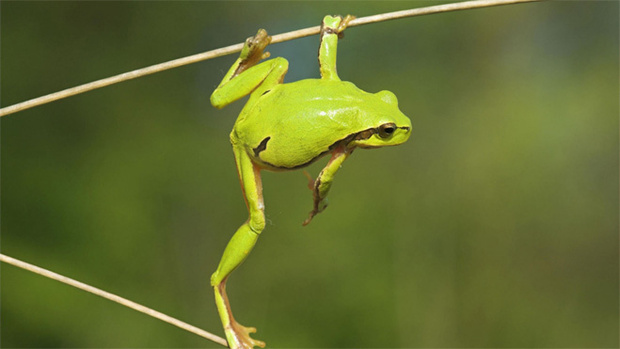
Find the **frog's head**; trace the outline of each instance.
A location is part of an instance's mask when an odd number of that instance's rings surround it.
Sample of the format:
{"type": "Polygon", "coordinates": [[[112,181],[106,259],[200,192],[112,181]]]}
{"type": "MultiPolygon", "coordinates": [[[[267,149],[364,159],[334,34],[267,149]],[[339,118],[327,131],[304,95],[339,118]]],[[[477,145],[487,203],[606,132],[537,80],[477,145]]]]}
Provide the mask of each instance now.
{"type": "Polygon", "coordinates": [[[412,128],[410,119],[399,110],[396,96],[391,91],[381,91],[373,95],[373,101],[372,103],[375,107],[370,110],[372,114],[369,118],[369,124],[371,127],[362,131],[357,133],[353,142],[357,146],[363,148],[373,148],[398,145],[404,143],[410,137],[412,128]]]}

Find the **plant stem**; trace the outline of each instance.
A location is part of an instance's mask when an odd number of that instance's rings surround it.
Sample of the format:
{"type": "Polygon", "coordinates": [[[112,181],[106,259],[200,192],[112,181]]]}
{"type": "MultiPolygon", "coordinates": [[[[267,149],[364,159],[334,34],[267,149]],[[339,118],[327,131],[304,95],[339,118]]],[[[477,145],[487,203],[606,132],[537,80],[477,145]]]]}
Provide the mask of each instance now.
{"type": "Polygon", "coordinates": [[[0,261],[29,271],[43,276],[66,284],[107,299],[173,325],[224,346],[228,347],[226,340],[218,336],[186,323],[162,313],[147,307],[121,297],[86,284],[53,272],[39,267],[2,254],[0,254],[0,261]]]}
{"type": "MultiPolygon", "coordinates": [[[[63,90],[19,103],[0,109],[0,117],[4,116],[62,99],[103,87],[163,71],[219,57],[241,51],[243,42],[225,47],[177,59],[113,76],[63,90]]],[[[537,1],[540,0],[475,0],[465,2],[446,4],[381,14],[358,18],[350,21],[347,27],[351,27],[401,18],[461,10],[537,1]]],[[[320,26],[315,26],[272,36],[272,43],[278,43],[317,34],[320,32],[320,26]]]]}

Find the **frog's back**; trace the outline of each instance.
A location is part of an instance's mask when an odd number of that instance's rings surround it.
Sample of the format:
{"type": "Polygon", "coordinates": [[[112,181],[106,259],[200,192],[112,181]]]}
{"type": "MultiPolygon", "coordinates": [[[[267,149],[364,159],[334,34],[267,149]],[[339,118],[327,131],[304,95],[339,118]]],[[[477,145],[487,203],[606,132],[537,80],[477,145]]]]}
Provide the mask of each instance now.
{"type": "Polygon", "coordinates": [[[308,79],[291,83],[278,85],[258,98],[254,104],[244,108],[236,124],[232,135],[233,141],[245,143],[248,153],[257,161],[274,169],[287,169],[301,167],[308,164],[328,152],[335,143],[367,128],[363,118],[363,104],[373,95],[359,89],[353,84],[349,82],[314,79],[308,79]]]}

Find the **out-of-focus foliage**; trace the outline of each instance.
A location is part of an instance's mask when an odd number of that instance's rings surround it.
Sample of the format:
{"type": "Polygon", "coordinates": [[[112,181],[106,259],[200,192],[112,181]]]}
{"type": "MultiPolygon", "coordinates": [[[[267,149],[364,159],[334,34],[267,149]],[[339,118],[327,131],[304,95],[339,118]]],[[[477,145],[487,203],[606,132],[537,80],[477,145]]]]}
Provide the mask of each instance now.
{"type": "MultiPolygon", "coordinates": [[[[355,152],[336,177],[328,209],[305,228],[300,227],[312,203],[302,172],[263,173],[268,225],[252,255],[228,282],[232,304],[240,323],[259,327],[258,337],[274,347],[618,347],[618,3],[613,1],[524,4],[419,17],[348,29],[338,51],[339,75],[368,91],[391,90],[399,97],[401,110],[412,118],[415,133],[403,147],[355,152]]],[[[137,301],[221,335],[209,279],[230,236],[247,217],[227,136],[243,103],[218,111],[209,106],[209,95],[236,57],[228,56],[112,86],[2,118],[2,253],[34,263],[137,301]]],[[[1,104],[5,106],[86,82],[179,57],[240,42],[261,27],[273,34],[319,24],[325,14],[367,15],[435,4],[421,1],[368,2],[29,2],[1,3],[1,104]]],[[[218,347],[213,343],[107,301],[7,265],[2,265],[1,346],[9,347],[218,347]]],[[[285,82],[318,76],[316,36],[268,47],[273,56],[285,56],[291,64],[285,82]]],[[[324,160],[309,169],[316,176],[324,160]]]]}

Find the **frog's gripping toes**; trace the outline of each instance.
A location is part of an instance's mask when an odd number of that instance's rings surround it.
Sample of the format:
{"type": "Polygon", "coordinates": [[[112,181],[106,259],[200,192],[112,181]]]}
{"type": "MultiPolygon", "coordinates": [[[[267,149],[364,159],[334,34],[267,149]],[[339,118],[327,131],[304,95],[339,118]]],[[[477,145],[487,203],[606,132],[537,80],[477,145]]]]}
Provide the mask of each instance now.
{"type": "Polygon", "coordinates": [[[411,133],[411,122],[399,109],[396,97],[389,90],[372,94],[362,91],[350,82],[341,81],[336,71],[336,55],[338,40],[353,17],[326,16],[322,23],[319,51],[320,79],[309,79],[285,84],[281,83],[288,68],[288,62],[280,57],[261,62],[270,55],[263,52],[271,40],[263,28],[254,36],[247,39],[240,55],[211,96],[211,105],[221,108],[247,95],[249,99],[238,117],[230,136],[239,176],[249,215],[248,220],[238,228],[228,244],[216,271],[211,278],[218,310],[230,348],[249,348],[266,345],[249,337],[256,329],[241,326],[234,320],[226,292],[226,282],[232,271],[243,262],[254,246],[265,226],[264,206],[260,170],[282,171],[302,168],[330,153],[330,160],[315,180],[309,179],[313,197],[313,208],[303,225],[308,223],[327,206],[327,197],[336,173],[355,148],[374,148],[397,145],[406,141],[411,133]]]}
{"type": "Polygon", "coordinates": [[[339,16],[333,17],[328,15],[324,19],[321,26],[321,37],[325,34],[337,34],[339,38],[343,38],[343,32],[348,26],[349,22],[355,19],[355,16],[351,15],[348,15],[344,18],[339,16]]]}
{"type": "Polygon", "coordinates": [[[241,52],[239,58],[240,62],[232,77],[231,78],[240,74],[247,69],[253,66],[261,60],[269,57],[270,56],[269,52],[263,52],[264,48],[271,42],[271,38],[264,29],[259,29],[256,35],[247,39],[241,52]]]}

